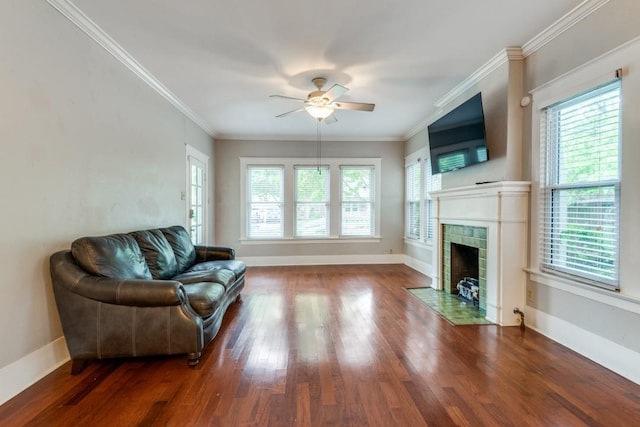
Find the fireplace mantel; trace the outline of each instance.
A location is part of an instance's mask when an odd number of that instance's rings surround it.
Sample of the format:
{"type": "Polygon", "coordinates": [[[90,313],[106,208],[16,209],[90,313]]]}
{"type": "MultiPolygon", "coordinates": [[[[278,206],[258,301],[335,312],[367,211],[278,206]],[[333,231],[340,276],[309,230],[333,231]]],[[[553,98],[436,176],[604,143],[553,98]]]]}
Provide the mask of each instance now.
{"type": "Polygon", "coordinates": [[[528,247],[528,222],[530,183],[518,181],[502,181],[442,190],[430,193],[435,202],[435,238],[438,250],[434,252],[435,276],[433,282],[438,289],[443,289],[443,239],[442,226],[446,224],[486,228],[486,319],[503,326],[518,325],[518,316],[512,312],[515,307],[523,308],[525,304],[526,274],[528,247]]]}

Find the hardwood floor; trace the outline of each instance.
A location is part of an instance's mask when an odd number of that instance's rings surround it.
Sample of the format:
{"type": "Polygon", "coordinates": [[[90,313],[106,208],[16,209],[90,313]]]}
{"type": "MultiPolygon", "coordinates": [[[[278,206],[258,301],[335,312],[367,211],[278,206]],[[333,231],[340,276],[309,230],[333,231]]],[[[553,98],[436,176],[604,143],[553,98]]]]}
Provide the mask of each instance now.
{"type": "Polygon", "coordinates": [[[476,326],[452,326],[403,289],[428,285],[429,279],[405,266],[397,265],[276,267],[249,268],[241,302],[230,309],[218,337],[207,347],[197,368],[188,368],[184,356],[91,362],[80,375],[71,376],[68,363],[0,407],[0,425],[7,426],[237,426],[512,426],[611,426],[640,425],[640,387],[530,330],[521,331],[518,327],[476,326]]]}

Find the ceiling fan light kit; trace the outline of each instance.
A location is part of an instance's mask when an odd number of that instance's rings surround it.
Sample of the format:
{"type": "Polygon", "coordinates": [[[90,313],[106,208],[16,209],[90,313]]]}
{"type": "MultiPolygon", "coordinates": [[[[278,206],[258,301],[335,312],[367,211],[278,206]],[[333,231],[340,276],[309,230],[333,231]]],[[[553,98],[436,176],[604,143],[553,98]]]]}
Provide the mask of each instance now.
{"type": "Polygon", "coordinates": [[[375,104],[348,102],[343,102],[339,103],[335,102],[338,98],[345,94],[349,89],[339,84],[335,84],[327,91],[322,90],[327,80],[322,77],[317,77],[311,80],[317,89],[309,93],[306,99],[295,98],[281,95],[270,95],[273,97],[303,101],[305,106],[276,116],[280,118],[299,111],[306,111],[310,116],[319,121],[325,121],[328,123],[332,123],[336,121],[333,112],[337,109],[360,111],[374,111],[375,104]],[[333,120],[324,120],[330,117],[333,117],[333,120]]]}
{"type": "Polygon", "coordinates": [[[323,105],[312,105],[304,108],[312,117],[316,119],[321,120],[325,119],[332,114],[334,111],[331,107],[323,105]]]}

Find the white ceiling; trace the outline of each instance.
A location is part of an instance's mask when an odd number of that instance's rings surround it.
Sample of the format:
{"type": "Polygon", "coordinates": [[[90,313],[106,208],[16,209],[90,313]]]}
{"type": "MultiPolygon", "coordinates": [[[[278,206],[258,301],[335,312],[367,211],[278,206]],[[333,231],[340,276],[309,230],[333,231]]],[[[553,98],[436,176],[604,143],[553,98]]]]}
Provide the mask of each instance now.
{"type": "Polygon", "coordinates": [[[298,0],[161,0],[72,0],[74,4],[188,107],[219,138],[315,139],[317,125],[304,111],[280,119],[274,116],[299,107],[296,101],[268,98],[271,93],[303,98],[313,89],[311,78],[321,76],[328,78],[327,88],[337,82],[351,89],[340,101],[376,103],[375,112],[337,111],[338,123],[323,126],[323,139],[402,139],[433,112],[435,102],[506,47],[523,45],[582,2],[578,0],[329,0],[322,1],[298,0]]]}

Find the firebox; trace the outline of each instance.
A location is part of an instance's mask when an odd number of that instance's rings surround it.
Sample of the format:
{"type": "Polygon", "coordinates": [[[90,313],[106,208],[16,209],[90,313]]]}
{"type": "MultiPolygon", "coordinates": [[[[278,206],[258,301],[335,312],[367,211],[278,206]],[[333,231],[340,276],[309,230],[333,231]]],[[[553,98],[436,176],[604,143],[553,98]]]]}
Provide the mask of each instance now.
{"type": "Polygon", "coordinates": [[[477,308],[479,299],[479,288],[478,284],[479,272],[479,249],[475,247],[465,245],[451,242],[451,265],[450,273],[451,293],[473,303],[477,308]]]}

